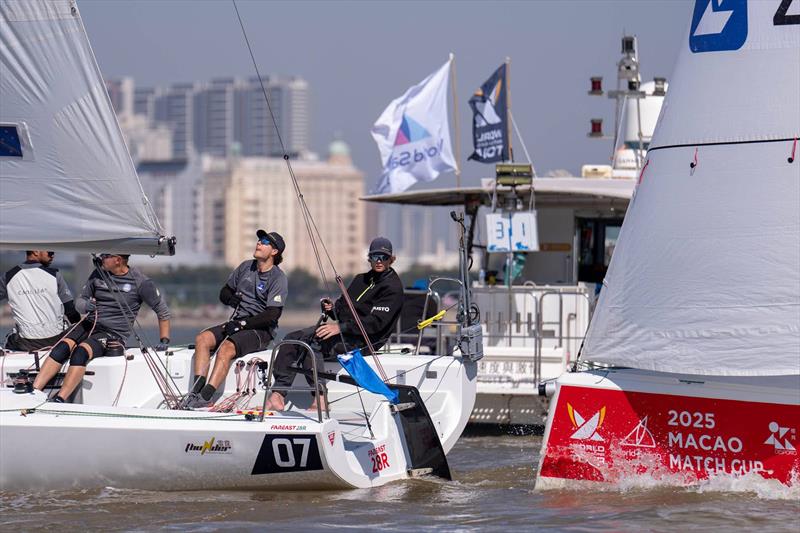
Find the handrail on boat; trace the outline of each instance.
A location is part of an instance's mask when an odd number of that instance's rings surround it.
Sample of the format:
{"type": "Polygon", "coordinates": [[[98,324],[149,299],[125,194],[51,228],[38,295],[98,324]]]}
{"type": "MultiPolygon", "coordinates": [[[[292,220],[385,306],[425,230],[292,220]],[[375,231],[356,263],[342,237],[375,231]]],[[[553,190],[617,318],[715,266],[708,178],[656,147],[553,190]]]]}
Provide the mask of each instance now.
{"type": "MultiPolygon", "coordinates": [[[[558,346],[562,348],[565,337],[569,343],[572,339],[569,335],[569,330],[566,336],[564,334],[563,300],[564,296],[573,296],[586,298],[590,317],[592,312],[590,295],[586,291],[578,290],[546,290],[541,293],[538,301],[537,318],[537,333],[541,336],[544,324],[543,316],[544,302],[547,296],[559,295],[559,304],[558,321],[553,323],[558,325],[558,346]]],[[[534,363],[534,379],[537,384],[541,381],[542,342],[537,342],[534,363]]],[[[567,321],[569,327],[570,316],[567,321]]]]}
{"type": "MultiPolygon", "coordinates": [[[[326,418],[330,418],[328,403],[327,387],[323,387],[320,392],[317,364],[315,353],[308,343],[297,340],[283,340],[275,345],[272,350],[267,376],[265,396],[259,421],[263,422],[266,411],[266,404],[270,396],[273,391],[304,391],[313,392],[323,395],[325,404],[326,418]],[[307,351],[311,358],[312,363],[313,387],[280,386],[276,387],[272,385],[273,371],[275,358],[279,349],[282,345],[295,345],[299,346],[307,351]]],[[[322,424],[323,420],[321,402],[317,401],[317,407],[318,423],[322,424]]]]}

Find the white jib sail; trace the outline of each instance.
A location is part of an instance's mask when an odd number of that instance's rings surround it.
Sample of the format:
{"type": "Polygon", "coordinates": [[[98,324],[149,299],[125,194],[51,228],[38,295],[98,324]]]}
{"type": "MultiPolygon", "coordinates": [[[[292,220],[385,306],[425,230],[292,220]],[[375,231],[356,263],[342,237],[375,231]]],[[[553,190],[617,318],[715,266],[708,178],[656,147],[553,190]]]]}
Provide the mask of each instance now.
{"type": "Polygon", "coordinates": [[[800,17],[782,17],[776,11],[781,2],[752,1],[728,2],[724,8],[707,8],[710,0],[696,0],[690,32],[681,52],[647,158],[647,164],[624,223],[581,356],[585,360],[658,371],[712,375],[800,375],[800,150],[796,140],[800,132],[800,17]],[[721,17],[717,24],[703,20],[708,17],[721,17]]]}
{"type": "Polygon", "coordinates": [[[16,249],[65,249],[138,253],[171,253],[157,219],[143,192],[122,135],[75,3],[69,0],[0,0],[0,247],[16,249]]]}

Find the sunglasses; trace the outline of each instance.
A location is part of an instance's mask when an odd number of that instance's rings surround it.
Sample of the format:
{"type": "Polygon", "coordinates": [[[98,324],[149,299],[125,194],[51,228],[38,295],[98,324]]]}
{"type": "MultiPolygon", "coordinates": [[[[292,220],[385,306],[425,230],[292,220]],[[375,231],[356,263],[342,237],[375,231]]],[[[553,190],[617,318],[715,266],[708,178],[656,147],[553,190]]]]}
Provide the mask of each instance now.
{"type": "Polygon", "coordinates": [[[373,254],[369,254],[368,257],[369,261],[374,262],[386,262],[392,257],[387,254],[381,253],[375,253],[373,254]]]}
{"type": "Polygon", "coordinates": [[[48,251],[47,254],[48,257],[53,258],[55,254],[56,253],[52,251],[48,251]]]}
{"type": "Polygon", "coordinates": [[[103,253],[98,256],[101,260],[104,260],[116,256],[116,254],[103,253]]]}
{"type": "Polygon", "coordinates": [[[256,241],[260,244],[264,246],[272,246],[272,242],[268,239],[267,238],[263,238],[256,241]]]}

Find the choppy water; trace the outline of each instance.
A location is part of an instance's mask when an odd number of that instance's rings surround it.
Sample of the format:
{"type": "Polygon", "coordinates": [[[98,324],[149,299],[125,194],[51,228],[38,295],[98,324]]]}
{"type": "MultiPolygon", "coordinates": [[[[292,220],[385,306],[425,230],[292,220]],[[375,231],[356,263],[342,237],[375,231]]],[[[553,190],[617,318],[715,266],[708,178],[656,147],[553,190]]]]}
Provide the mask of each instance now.
{"type": "Polygon", "coordinates": [[[0,492],[0,530],[23,531],[57,526],[62,530],[84,529],[125,530],[178,530],[183,531],[289,529],[307,531],[336,528],[400,531],[439,530],[453,531],[522,529],[526,530],[547,529],[582,531],[737,529],[796,532],[800,529],[800,503],[797,492],[751,482],[726,483],[691,489],[635,486],[626,489],[534,491],[534,474],[541,442],[540,436],[463,436],[448,458],[456,480],[451,483],[433,479],[410,480],[371,490],[284,493],[244,491],[188,492],[164,493],[107,488],[103,490],[17,494],[0,492]]]}

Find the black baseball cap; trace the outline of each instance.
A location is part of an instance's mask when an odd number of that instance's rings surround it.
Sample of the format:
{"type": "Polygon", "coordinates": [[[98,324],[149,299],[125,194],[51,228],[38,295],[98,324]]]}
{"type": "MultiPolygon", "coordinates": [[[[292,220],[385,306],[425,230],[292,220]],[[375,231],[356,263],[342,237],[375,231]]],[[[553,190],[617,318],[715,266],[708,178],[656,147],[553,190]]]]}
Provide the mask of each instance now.
{"type": "Polygon", "coordinates": [[[262,229],[257,230],[257,237],[259,240],[266,239],[282,254],[285,249],[285,242],[282,236],[276,232],[269,232],[269,233],[262,229]]]}
{"type": "Polygon", "coordinates": [[[369,250],[369,254],[376,253],[384,253],[393,256],[393,249],[392,244],[390,240],[384,237],[378,237],[373,239],[370,245],[369,250]]]}

